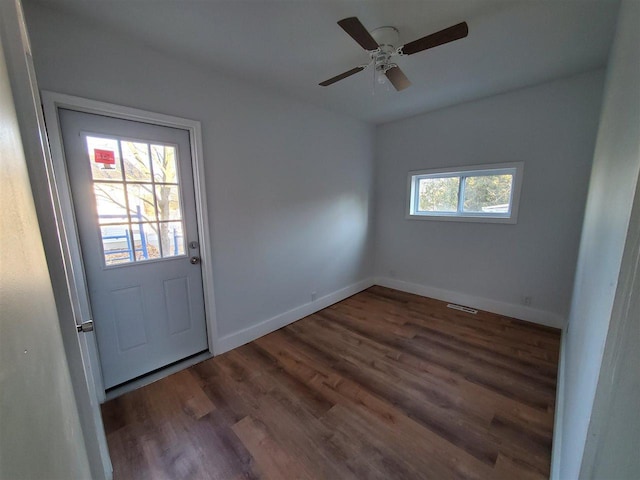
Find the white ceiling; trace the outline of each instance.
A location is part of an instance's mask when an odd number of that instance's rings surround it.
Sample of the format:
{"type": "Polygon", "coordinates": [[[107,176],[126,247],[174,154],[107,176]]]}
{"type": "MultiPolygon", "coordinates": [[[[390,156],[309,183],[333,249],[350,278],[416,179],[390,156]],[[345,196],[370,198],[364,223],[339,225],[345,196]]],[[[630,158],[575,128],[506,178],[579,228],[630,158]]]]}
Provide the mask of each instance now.
{"type": "Polygon", "coordinates": [[[379,123],[605,66],[613,36],[618,8],[618,0],[433,0],[409,1],[397,0],[375,1],[272,0],[254,1],[138,0],[125,1],[45,0],[46,5],[104,25],[113,30],[171,54],[180,56],[232,77],[237,77],[370,122],[379,123]],[[377,87],[374,95],[371,69],[328,87],[319,87],[319,82],[368,61],[368,55],[335,22],[349,16],[357,16],[369,30],[389,24],[399,29],[402,44],[462,21],[469,24],[469,37],[397,61],[414,85],[398,93],[388,87],[377,87]]]}

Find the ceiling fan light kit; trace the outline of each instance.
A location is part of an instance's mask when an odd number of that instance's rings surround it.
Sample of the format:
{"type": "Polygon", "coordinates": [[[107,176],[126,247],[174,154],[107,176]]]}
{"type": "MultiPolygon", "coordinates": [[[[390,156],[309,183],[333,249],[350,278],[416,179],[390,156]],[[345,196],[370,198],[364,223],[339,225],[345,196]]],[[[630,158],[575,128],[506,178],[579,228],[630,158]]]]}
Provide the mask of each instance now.
{"type": "Polygon", "coordinates": [[[348,17],[337,22],[339,26],[363,48],[368,51],[370,58],[369,63],[354,68],[320,83],[319,86],[328,86],[362,71],[367,68],[372,67],[379,80],[386,77],[398,92],[403,90],[412,84],[396,63],[392,61],[393,57],[410,55],[466,37],[468,33],[468,25],[463,22],[435,33],[418,39],[402,46],[396,47],[399,42],[399,32],[395,27],[389,26],[378,27],[369,33],[357,17],[348,17]]]}

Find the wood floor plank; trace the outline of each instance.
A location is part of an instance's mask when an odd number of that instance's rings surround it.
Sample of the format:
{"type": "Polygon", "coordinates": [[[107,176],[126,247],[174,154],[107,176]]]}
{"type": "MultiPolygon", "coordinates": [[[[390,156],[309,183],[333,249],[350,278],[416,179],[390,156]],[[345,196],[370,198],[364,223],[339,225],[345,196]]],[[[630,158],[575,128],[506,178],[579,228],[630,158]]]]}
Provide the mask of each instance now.
{"type": "Polygon", "coordinates": [[[391,479],[512,479],[537,480],[549,477],[559,340],[557,330],[486,312],[474,315],[447,308],[444,302],[376,286],[228,353],[203,362],[104,404],[102,413],[116,480],[127,479],[391,479]]]}
{"type": "Polygon", "coordinates": [[[426,335],[417,335],[415,339],[407,340],[389,336],[383,325],[374,322],[361,322],[345,316],[340,316],[326,310],[323,315],[379,342],[402,350],[406,350],[419,357],[465,376],[469,380],[493,389],[497,392],[507,396],[511,396],[522,402],[545,411],[551,403],[555,401],[555,390],[546,385],[542,384],[522,373],[515,372],[508,368],[493,363],[484,359],[471,356],[465,351],[439,342],[426,335]]]}
{"type": "Polygon", "coordinates": [[[549,475],[531,470],[526,463],[519,462],[500,453],[494,469],[495,478],[499,480],[511,480],[515,479],[522,480],[545,480],[549,478],[549,475]]]}
{"type": "MultiPolygon", "coordinates": [[[[406,431],[402,433],[403,437],[399,439],[399,435],[402,430],[380,421],[365,406],[337,404],[325,417],[327,424],[338,430],[347,430],[354,433],[364,442],[370,444],[372,449],[382,455],[381,459],[376,458],[383,466],[386,474],[381,478],[444,478],[450,475],[451,470],[444,462],[429,460],[430,455],[424,455],[429,452],[430,447],[421,448],[421,445],[430,445],[429,438],[417,436],[414,431],[412,436],[413,442],[411,446],[407,445],[406,435],[411,432],[406,431]]],[[[367,462],[373,456],[369,455],[366,458],[367,462]]],[[[367,475],[359,478],[369,478],[367,475]]]]}
{"type": "MultiPolygon", "coordinates": [[[[488,441],[488,431],[480,418],[451,401],[434,389],[425,388],[428,384],[407,381],[408,374],[388,365],[388,369],[384,369],[385,360],[379,359],[369,364],[369,360],[355,354],[340,344],[340,339],[335,336],[326,336],[326,330],[312,328],[309,333],[299,330],[295,330],[299,337],[308,341],[314,337],[318,346],[326,352],[333,351],[343,359],[332,368],[342,375],[362,385],[366,385],[369,391],[399,408],[424,426],[488,464],[493,465],[497,458],[498,450],[496,445],[488,441]]],[[[313,323],[307,322],[305,326],[310,327],[313,323]]]]}
{"type": "MultiPolygon", "coordinates": [[[[495,415],[495,408],[493,404],[470,401],[474,396],[465,394],[465,387],[472,385],[461,376],[455,376],[449,371],[434,369],[432,364],[422,361],[416,357],[402,351],[388,348],[373,341],[334,322],[328,322],[320,316],[314,316],[314,321],[323,328],[328,341],[341,343],[340,355],[344,358],[351,358],[355,363],[366,364],[371,368],[392,377],[391,383],[397,388],[407,389],[419,392],[420,401],[428,401],[438,406],[442,407],[481,419],[488,425],[495,415]],[[332,331],[340,335],[339,339],[331,335],[332,331]]],[[[313,322],[307,322],[304,326],[312,326],[313,322]]],[[[331,343],[329,348],[333,348],[335,343],[331,343]]]]}
{"type": "MultiPolygon", "coordinates": [[[[553,424],[553,415],[549,415],[547,411],[532,408],[468,381],[461,375],[424,360],[405,351],[377,343],[369,338],[354,332],[336,322],[325,324],[326,328],[342,331],[349,331],[351,341],[355,350],[362,350],[373,358],[377,356],[393,359],[401,370],[408,374],[412,373],[418,376],[423,383],[432,385],[450,401],[465,402],[467,407],[490,423],[496,411],[525,423],[550,437],[553,424]],[[367,351],[368,346],[373,350],[367,351]]],[[[317,319],[317,315],[312,318],[317,319]]]]}
{"type": "Polygon", "coordinates": [[[325,448],[317,448],[316,441],[330,436],[332,433],[311,414],[296,398],[283,394],[271,383],[258,381],[259,376],[244,367],[237,352],[231,352],[217,363],[225,375],[223,379],[218,378],[216,385],[212,385],[211,389],[223,389],[227,397],[233,399],[234,408],[239,408],[266,426],[271,436],[277,441],[303,465],[311,465],[321,474],[322,478],[342,478],[348,474],[340,463],[334,460],[341,453],[325,444],[325,448]],[[245,381],[251,377],[253,381],[245,381]]]}
{"type": "Polygon", "coordinates": [[[313,479],[313,474],[307,472],[305,467],[296,461],[270,436],[264,424],[248,416],[243,419],[232,427],[234,431],[250,452],[264,473],[264,478],[268,479],[279,480],[285,478],[292,478],[304,480],[309,479],[313,479]]]}
{"type": "MultiPolygon", "coordinates": [[[[452,461],[447,466],[448,472],[467,466],[467,471],[483,471],[484,463],[462,449],[457,448],[445,439],[428,429],[391,403],[371,392],[367,387],[333,371],[334,367],[329,371],[322,372],[311,379],[311,384],[333,400],[337,404],[349,406],[360,415],[367,419],[366,424],[378,424],[377,434],[390,439],[399,433],[402,437],[396,440],[405,449],[412,449],[417,439],[423,450],[416,458],[427,458],[434,468],[442,462],[452,461]]],[[[285,343],[281,340],[292,337],[274,338],[278,334],[285,335],[284,332],[277,332],[257,341],[260,345],[277,357],[281,365],[293,374],[302,370],[322,366],[315,357],[322,358],[323,352],[315,350],[309,345],[302,342],[287,345],[287,348],[280,348],[285,343]]],[[[442,478],[440,475],[432,478],[442,478]]]]}
{"type": "MultiPolygon", "coordinates": [[[[558,359],[554,356],[552,361],[546,359],[550,354],[547,350],[543,350],[539,347],[531,347],[537,350],[533,355],[531,350],[521,344],[516,347],[515,341],[509,346],[503,337],[495,334],[492,335],[463,326],[459,326],[450,321],[437,319],[434,315],[414,315],[406,318],[405,328],[415,335],[422,333],[444,341],[459,345],[470,352],[483,357],[495,360],[501,360],[513,362],[513,366],[519,366],[521,370],[527,369],[527,373],[537,374],[542,381],[555,382],[555,368],[549,368],[548,364],[556,365],[558,359]]],[[[385,326],[385,322],[389,322],[389,317],[372,314],[366,316],[362,315],[349,315],[355,320],[360,320],[366,322],[377,322],[385,326]]],[[[339,306],[335,311],[349,311],[349,303],[339,306]]]]}
{"type": "MultiPolygon", "coordinates": [[[[557,329],[518,320],[492,313],[480,311],[475,315],[446,308],[447,303],[432,299],[420,297],[403,292],[394,291],[383,287],[375,286],[362,293],[362,297],[352,297],[346,301],[375,302],[386,301],[387,305],[391,304],[393,308],[401,308],[405,315],[411,316],[413,314],[433,316],[446,320],[450,323],[464,325],[483,331],[490,336],[499,336],[505,340],[513,340],[523,345],[536,345],[557,351],[559,345],[557,329]],[[389,296],[401,298],[402,302],[389,300],[389,296]]],[[[342,302],[333,307],[342,308],[342,302]]]]}

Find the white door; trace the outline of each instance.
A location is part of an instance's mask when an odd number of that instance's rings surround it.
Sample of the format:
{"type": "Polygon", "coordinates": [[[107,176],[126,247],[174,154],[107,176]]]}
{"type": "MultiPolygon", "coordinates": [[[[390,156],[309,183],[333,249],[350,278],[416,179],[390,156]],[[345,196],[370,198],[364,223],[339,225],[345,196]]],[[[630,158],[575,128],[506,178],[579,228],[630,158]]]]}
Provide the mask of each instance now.
{"type": "Polygon", "coordinates": [[[185,130],[60,109],[59,114],[65,154],[104,380],[107,389],[208,349],[207,340],[189,135],[185,130]]]}

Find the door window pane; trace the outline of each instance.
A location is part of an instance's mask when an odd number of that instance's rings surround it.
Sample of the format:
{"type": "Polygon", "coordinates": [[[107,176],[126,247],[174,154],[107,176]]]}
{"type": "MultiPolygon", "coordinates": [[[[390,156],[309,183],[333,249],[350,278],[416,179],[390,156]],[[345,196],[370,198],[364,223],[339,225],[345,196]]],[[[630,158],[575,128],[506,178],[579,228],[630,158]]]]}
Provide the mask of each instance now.
{"type": "Polygon", "coordinates": [[[501,175],[489,175],[470,177],[465,177],[465,182],[463,208],[463,212],[502,213],[509,213],[513,175],[509,174],[501,175]]]}
{"type": "Polygon", "coordinates": [[[170,183],[177,184],[178,182],[176,151],[176,147],[165,145],[151,145],[151,155],[153,166],[154,181],[160,183],[170,183]]]}
{"type": "Polygon", "coordinates": [[[129,234],[129,225],[108,225],[100,227],[104,254],[105,264],[108,266],[133,262],[133,253],[131,247],[131,238],[129,234]]]}
{"type": "Polygon", "coordinates": [[[164,258],[185,254],[184,238],[182,226],[182,222],[168,222],[164,223],[160,223],[160,232],[162,244],[162,253],[164,258]]]}
{"type": "Polygon", "coordinates": [[[181,215],[178,186],[162,185],[156,185],[156,195],[158,210],[159,220],[181,220],[181,215]]]}
{"type": "Polygon", "coordinates": [[[96,202],[99,224],[116,223],[121,223],[128,220],[124,187],[121,183],[100,183],[96,182],[94,185],[94,191],[96,202]]]}
{"type": "Polygon", "coordinates": [[[148,144],[129,141],[122,141],[121,145],[126,181],[132,181],[151,182],[151,174],[149,160],[148,144]]]}
{"type": "Polygon", "coordinates": [[[118,149],[118,143],[115,139],[87,136],[86,141],[93,180],[122,180],[122,175],[120,157],[118,149]]]}
{"type": "Polygon", "coordinates": [[[419,200],[418,211],[444,212],[455,212],[457,209],[457,205],[460,177],[449,177],[447,178],[424,178],[419,180],[419,200]]]}
{"type": "Polygon", "coordinates": [[[149,221],[156,221],[156,211],[152,184],[128,184],[127,189],[129,206],[132,222],[149,221]]]}
{"type": "Polygon", "coordinates": [[[137,224],[132,224],[132,229],[136,254],[136,261],[156,259],[161,257],[158,234],[158,227],[157,223],[141,223],[137,224]]]}

